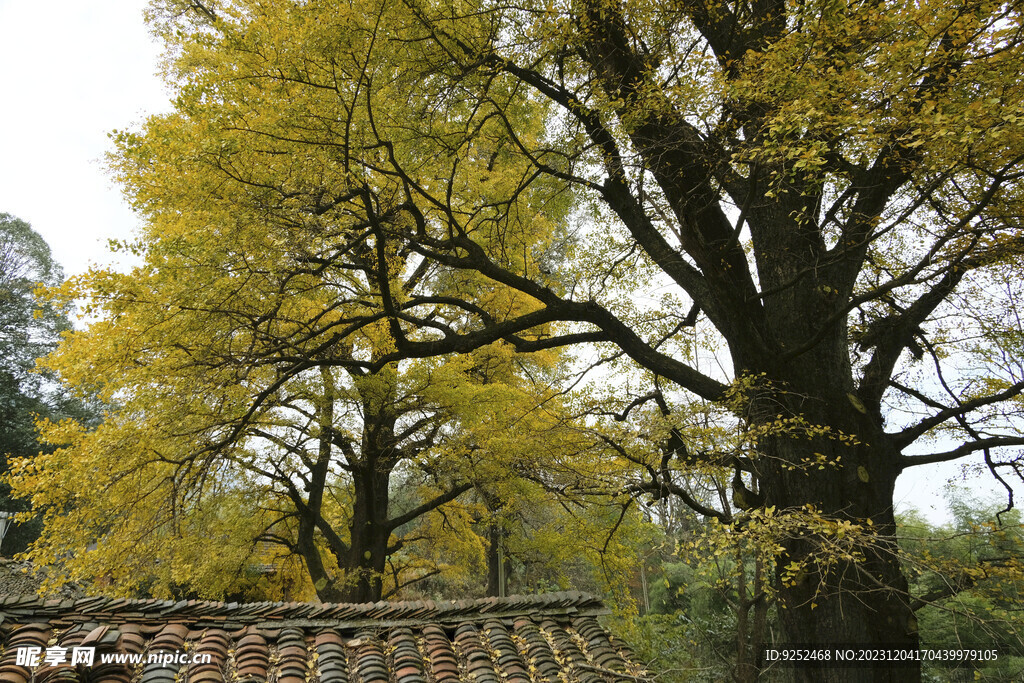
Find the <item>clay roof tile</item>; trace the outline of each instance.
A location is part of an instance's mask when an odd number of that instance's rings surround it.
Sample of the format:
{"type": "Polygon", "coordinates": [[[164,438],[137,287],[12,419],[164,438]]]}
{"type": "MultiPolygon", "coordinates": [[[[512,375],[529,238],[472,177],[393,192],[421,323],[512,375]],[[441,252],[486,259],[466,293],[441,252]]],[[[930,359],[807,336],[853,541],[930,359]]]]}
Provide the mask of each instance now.
{"type": "Polygon", "coordinates": [[[58,632],[61,647],[95,647],[97,653],[120,652],[142,657],[138,666],[95,662],[89,679],[121,683],[168,683],[186,679],[192,683],[277,681],[284,683],[597,683],[637,674],[627,649],[604,630],[595,617],[606,612],[599,600],[582,592],[452,601],[379,602],[367,604],[259,603],[147,600],[95,597],[76,600],[43,600],[30,596],[0,597],[0,636],[4,647],[0,665],[0,682],[15,683],[32,680],[59,681],[80,679],[73,666],[62,664],[33,670],[15,663],[17,647],[45,647],[58,632]],[[165,656],[169,661],[146,661],[149,655],[165,656]]]}

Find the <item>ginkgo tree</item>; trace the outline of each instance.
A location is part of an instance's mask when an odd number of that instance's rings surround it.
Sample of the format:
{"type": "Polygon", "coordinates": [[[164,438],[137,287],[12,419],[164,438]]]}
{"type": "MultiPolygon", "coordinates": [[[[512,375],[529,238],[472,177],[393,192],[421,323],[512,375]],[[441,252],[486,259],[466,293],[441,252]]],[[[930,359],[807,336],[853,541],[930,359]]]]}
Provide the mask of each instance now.
{"type": "MultiPolygon", "coordinates": [[[[275,215],[246,193],[210,188],[220,180],[194,165],[167,138],[148,149],[150,168],[139,172],[136,199],[150,220],[138,243],[122,245],[144,261],[129,273],[93,271],[52,292],[55,298],[81,299],[94,323],[70,336],[44,364],[77,389],[97,392],[115,407],[95,431],[73,421],[44,422],[41,429],[56,451],[21,461],[12,478],[17,491],[46,514],[46,529],[31,554],[39,562],[60,565],[53,578],[102,578],[121,592],[225,594],[240,591],[240,571],[281,557],[283,579],[312,587],[322,600],[374,602],[440,570],[429,561],[443,524],[423,519],[444,508],[447,519],[460,517],[458,497],[476,487],[501,488],[502,480],[517,476],[520,459],[533,440],[550,428],[531,408],[552,398],[543,379],[555,356],[539,354],[525,360],[506,345],[493,344],[453,359],[376,362],[395,349],[381,307],[381,291],[428,292],[436,301],[436,325],[461,324],[445,307],[444,298],[472,284],[388,249],[386,277],[376,267],[373,250],[338,253],[338,236],[361,229],[343,210],[297,225],[284,210],[275,215]],[[305,580],[295,580],[296,558],[300,559],[305,580]]],[[[498,315],[524,307],[508,288],[493,288],[475,299],[498,315]]],[[[185,142],[192,131],[181,125],[173,134],[185,142]]]]}

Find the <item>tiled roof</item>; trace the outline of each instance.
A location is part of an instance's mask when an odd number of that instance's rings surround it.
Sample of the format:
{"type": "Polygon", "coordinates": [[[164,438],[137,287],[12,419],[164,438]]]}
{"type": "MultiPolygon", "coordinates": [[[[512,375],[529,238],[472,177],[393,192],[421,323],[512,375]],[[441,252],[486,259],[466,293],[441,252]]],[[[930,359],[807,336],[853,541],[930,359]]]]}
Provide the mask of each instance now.
{"type": "Polygon", "coordinates": [[[602,628],[594,617],[607,612],[597,598],[579,593],[558,593],[542,595],[457,601],[382,602],[363,604],[258,603],[249,604],[190,601],[133,600],[97,597],[74,600],[44,600],[33,597],[0,598],[0,636],[3,642],[0,675],[2,683],[100,682],[105,683],[213,683],[223,681],[295,683],[590,683],[639,681],[646,676],[630,659],[629,651],[602,628]],[[94,665],[43,662],[33,669],[17,661],[18,648],[96,648],[94,665]],[[208,663],[163,664],[146,658],[159,653],[185,653],[190,662],[194,655],[210,654],[208,663]],[[141,655],[140,664],[101,663],[103,653],[141,655]]]}

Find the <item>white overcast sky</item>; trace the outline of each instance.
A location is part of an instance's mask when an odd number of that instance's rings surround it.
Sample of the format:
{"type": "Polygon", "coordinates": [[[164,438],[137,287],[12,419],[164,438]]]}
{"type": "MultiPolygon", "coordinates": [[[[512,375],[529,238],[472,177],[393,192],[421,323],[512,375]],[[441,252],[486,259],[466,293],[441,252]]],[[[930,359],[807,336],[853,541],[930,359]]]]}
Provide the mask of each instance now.
{"type": "Polygon", "coordinates": [[[149,35],[141,17],[147,0],[105,0],[97,3],[77,0],[0,0],[0,210],[26,220],[49,242],[56,258],[68,274],[82,273],[91,263],[108,263],[106,240],[130,235],[137,221],[104,171],[102,159],[109,147],[108,132],[141,121],[144,115],[169,109],[168,95],[156,73],[159,48],[149,35]]]}
{"type": "MultiPolygon", "coordinates": [[[[28,221],[48,242],[68,275],[84,272],[90,264],[112,262],[106,247],[107,239],[129,237],[138,222],[103,169],[103,156],[109,148],[108,132],[140,122],[146,115],[168,110],[168,94],[156,72],[160,47],[150,38],[141,16],[148,0],[107,0],[95,3],[78,0],[0,0],[0,210],[28,221]]],[[[944,518],[943,487],[948,479],[957,475],[957,465],[924,469],[897,482],[897,506],[913,505],[933,519],[944,518]]],[[[990,480],[974,482],[972,487],[987,498],[994,493],[990,480]]]]}

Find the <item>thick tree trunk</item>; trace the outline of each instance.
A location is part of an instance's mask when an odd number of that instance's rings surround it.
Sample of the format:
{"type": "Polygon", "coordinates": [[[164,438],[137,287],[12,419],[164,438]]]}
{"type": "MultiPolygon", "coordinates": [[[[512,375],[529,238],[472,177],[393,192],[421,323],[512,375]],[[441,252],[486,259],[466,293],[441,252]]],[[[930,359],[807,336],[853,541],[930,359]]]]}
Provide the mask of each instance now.
{"type": "Polygon", "coordinates": [[[488,597],[502,597],[508,594],[510,565],[504,551],[505,530],[501,522],[500,512],[504,507],[504,503],[499,496],[483,487],[478,486],[477,491],[487,507],[489,515],[487,522],[487,534],[488,544],[486,556],[487,564],[487,583],[485,591],[488,597]]]}
{"type": "Polygon", "coordinates": [[[918,648],[918,634],[896,548],[893,497],[898,455],[883,432],[881,416],[870,412],[855,394],[845,339],[839,334],[813,351],[771,368],[767,375],[772,386],[751,401],[751,422],[770,431],[759,443],[755,464],[765,504],[778,510],[810,515],[808,526],[780,543],[785,550],[776,560],[783,642],[775,644],[826,648],[833,663],[818,667],[794,668],[791,673],[795,681],[919,681],[919,667],[883,662],[874,666],[838,667],[834,662],[836,647],[884,651],[894,648],[918,648]],[[838,530],[845,521],[856,527],[858,531],[838,530]],[[800,422],[786,424],[785,418],[799,418],[800,422]]]}
{"type": "Polygon", "coordinates": [[[318,599],[324,602],[343,602],[343,595],[339,588],[333,582],[325,566],[315,539],[316,535],[316,526],[312,511],[307,511],[299,514],[296,549],[304,560],[308,574],[316,590],[318,599]]]}
{"type": "MultiPolygon", "coordinates": [[[[854,558],[831,556],[836,538],[808,530],[804,535],[783,542],[784,552],[778,559],[779,593],[782,606],[780,617],[785,644],[815,647],[917,648],[918,641],[913,614],[907,598],[907,583],[901,572],[892,539],[895,529],[891,508],[872,506],[877,496],[875,491],[857,491],[870,487],[844,483],[843,471],[808,474],[803,482],[775,468],[764,468],[770,471],[769,478],[784,481],[767,487],[775,492],[766,502],[781,509],[794,508],[811,501],[823,519],[861,521],[871,518],[876,535],[871,543],[851,547],[854,558]],[[832,501],[822,500],[820,493],[827,488],[837,492],[832,501]],[[790,580],[788,568],[793,562],[803,565],[790,580]]],[[[875,669],[801,669],[797,681],[914,681],[920,672],[885,664],[875,669]]],[[[891,490],[893,478],[877,472],[871,474],[877,481],[873,486],[891,490]]]]}
{"type": "Polygon", "coordinates": [[[370,458],[370,465],[355,474],[355,495],[353,503],[349,550],[344,561],[340,563],[344,573],[342,590],[345,602],[376,602],[382,599],[383,577],[388,555],[388,543],[391,533],[388,524],[390,471],[379,471],[373,465],[377,459],[370,458]]]}

